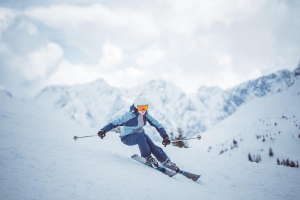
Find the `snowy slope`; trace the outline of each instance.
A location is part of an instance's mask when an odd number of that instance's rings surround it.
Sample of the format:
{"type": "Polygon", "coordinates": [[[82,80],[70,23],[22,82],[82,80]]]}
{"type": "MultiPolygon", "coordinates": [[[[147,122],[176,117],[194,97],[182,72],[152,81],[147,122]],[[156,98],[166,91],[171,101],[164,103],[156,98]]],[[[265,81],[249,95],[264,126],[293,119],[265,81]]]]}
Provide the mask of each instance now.
{"type": "Polygon", "coordinates": [[[0,188],[1,198],[6,200],[15,199],[137,199],[162,199],[166,200],[183,199],[298,199],[300,195],[299,187],[300,179],[299,169],[279,166],[263,165],[202,152],[192,148],[182,149],[168,146],[165,150],[170,157],[183,169],[202,175],[198,182],[193,182],[180,175],[170,178],[131,159],[131,155],[138,152],[137,146],[127,147],[120,142],[117,133],[110,132],[104,140],[95,137],[76,140],[72,139],[74,135],[94,135],[98,130],[85,125],[81,125],[55,112],[37,105],[33,102],[25,102],[11,97],[0,91],[0,188]]]}
{"type": "MultiPolygon", "coordinates": [[[[135,98],[141,94],[146,95],[150,101],[150,112],[166,129],[168,133],[173,132],[176,136],[178,128],[181,128],[188,137],[205,131],[232,114],[242,105],[258,97],[263,97],[286,90],[293,85],[297,79],[296,74],[297,70],[300,71],[300,65],[293,73],[287,70],[282,70],[260,78],[244,83],[225,91],[217,87],[200,87],[196,93],[187,95],[172,83],[161,80],[154,80],[137,87],[129,89],[117,88],[110,86],[102,79],[86,84],[70,86],[55,86],[47,87],[37,95],[35,99],[40,105],[44,105],[57,111],[69,117],[82,124],[86,124],[99,129],[108,123],[124,114],[132,104],[135,98]]],[[[147,128],[148,133],[154,137],[158,141],[159,137],[152,128],[147,128]]]]}
{"type": "Polygon", "coordinates": [[[240,160],[248,160],[248,154],[252,155],[259,155],[261,158],[261,163],[277,164],[277,158],[280,160],[289,158],[289,160],[296,161],[300,164],[300,80],[298,80],[289,88],[287,90],[280,93],[276,93],[263,98],[258,98],[245,104],[239,108],[239,110],[203,134],[201,142],[190,141],[191,146],[204,151],[208,151],[214,154],[220,154],[226,156],[230,156],[235,159],[240,160]],[[269,156],[270,147],[274,155],[272,157],[269,156]]]}

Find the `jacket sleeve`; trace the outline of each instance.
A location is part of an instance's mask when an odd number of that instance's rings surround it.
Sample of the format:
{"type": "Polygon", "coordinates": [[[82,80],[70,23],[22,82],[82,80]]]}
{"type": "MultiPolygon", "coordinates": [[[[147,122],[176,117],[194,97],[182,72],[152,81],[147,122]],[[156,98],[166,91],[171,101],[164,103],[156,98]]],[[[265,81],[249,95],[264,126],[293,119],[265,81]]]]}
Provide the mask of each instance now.
{"type": "Polygon", "coordinates": [[[122,116],[122,117],[117,119],[103,127],[101,130],[105,130],[103,131],[107,132],[111,131],[114,127],[115,128],[119,126],[123,126],[125,122],[127,122],[130,118],[131,120],[132,114],[133,113],[128,112],[127,113],[122,116]]]}
{"type": "Polygon", "coordinates": [[[146,115],[147,120],[151,126],[155,127],[156,129],[159,133],[162,138],[163,138],[168,136],[164,128],[161,124],[159,124],[157,120],[154,119],[151,115],[147,113],[147,117],[146,115]]]}

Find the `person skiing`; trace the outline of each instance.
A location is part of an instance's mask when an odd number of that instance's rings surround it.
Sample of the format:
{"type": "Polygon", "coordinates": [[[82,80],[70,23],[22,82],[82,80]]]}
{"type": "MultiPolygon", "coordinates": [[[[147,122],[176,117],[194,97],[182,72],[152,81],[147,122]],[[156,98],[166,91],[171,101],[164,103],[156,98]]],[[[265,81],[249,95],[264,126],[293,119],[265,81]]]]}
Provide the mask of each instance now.
{"type": "Polygon", "coordinates": [[[171,142],[163,126],[148,113],[148,107],[149,103],[147,99],[143,96],[138,96],[135,100],[133,105],[130,107],[130,111],[125,113],[121,118],[117,119],[103,127],[98,133],[98,136],[102,139],[107,135],[105,134],[114,128],[120,126],[124,126],[121,130],[120,138],[122,142],[126,145],[130,146],[134,145],[138,145],[140,152],[141,156],[145,158],[146,162],[150,165],[157,167],[159,166],[157,160],[164,166],[178,173],[181,170],[170,159],[167,155],[163,150],[163,149],[154,144],[153,142],[145,132],[143,128],[147,122],[152,126],[156,128],[160,135],[163,139],[162,143],[165,147],[171,143],[171,142]],[[151,154],[155,155],[153,158],[151,154]]]}

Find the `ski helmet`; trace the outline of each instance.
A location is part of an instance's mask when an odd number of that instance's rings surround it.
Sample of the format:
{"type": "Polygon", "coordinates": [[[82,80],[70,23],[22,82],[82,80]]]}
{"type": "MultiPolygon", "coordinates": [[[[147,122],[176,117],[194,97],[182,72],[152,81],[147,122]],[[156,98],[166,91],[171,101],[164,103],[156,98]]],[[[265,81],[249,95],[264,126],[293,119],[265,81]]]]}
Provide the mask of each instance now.
{"type": "Polygon", "coordinates": [[[149,103],[149,102],[146,97],[142,96],[139,96],[135,99],[134,104],[135,108],[137,108],[137,106],[142,105],[148,105],[149,103]]]}

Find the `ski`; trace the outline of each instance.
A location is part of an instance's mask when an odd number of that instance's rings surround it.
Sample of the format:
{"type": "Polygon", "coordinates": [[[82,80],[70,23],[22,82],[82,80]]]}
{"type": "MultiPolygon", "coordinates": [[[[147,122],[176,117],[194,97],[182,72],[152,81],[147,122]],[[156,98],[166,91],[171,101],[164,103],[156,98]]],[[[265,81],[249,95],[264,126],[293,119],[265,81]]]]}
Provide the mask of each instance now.
{"type": "Polygon", "coordinates": [[[182,170],[179,172],[178,173],[170,170],[162,166],[156,167],[147,164],[144,158],[136,154],[135,154],[131,156],[131,158],[150,167],[159,171],[163,173],[164,174],[169,175],[167,176],[172,177],[177,174],[180,174],[184,176],[189,179],[194,180],[192,181],[197,181],[201,175],[198,175],[187,172],[182,170]]]}
{"type": "Polygon", "coordinates": [[[177,174],[177,173],[165,168],[161,166],[157,167],[151,166],[153,165],[148,165],[143,157],[140,156],[136,154],[135,154],[131,156],[131,158],[141,163],[145,164],[145,165],[157,170],[158,171],[162,172],[164,174],[169,176],[170,177],[171,177],[177,174]]]}
{"type": "Polygon", "coordinates": [[[194,174],[181,170],[179,173],[188,178],[194,180],[192,181],[197,181],[200,177],[202,175],[198,175],[194,174]]]}

